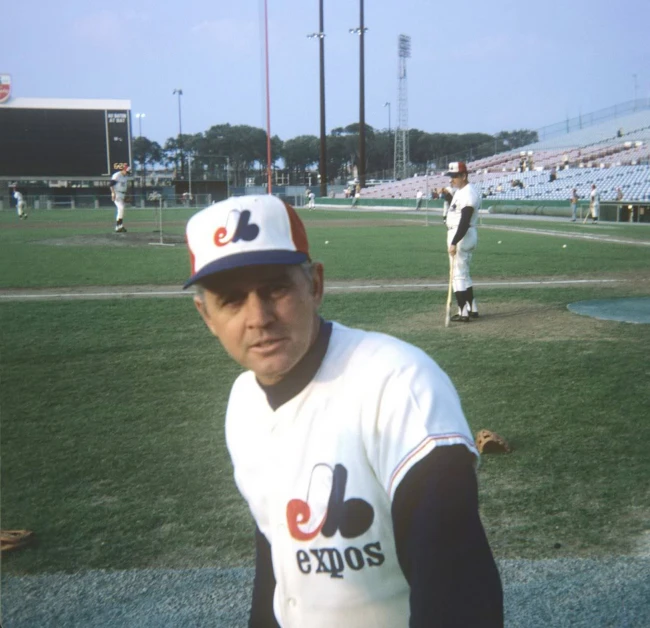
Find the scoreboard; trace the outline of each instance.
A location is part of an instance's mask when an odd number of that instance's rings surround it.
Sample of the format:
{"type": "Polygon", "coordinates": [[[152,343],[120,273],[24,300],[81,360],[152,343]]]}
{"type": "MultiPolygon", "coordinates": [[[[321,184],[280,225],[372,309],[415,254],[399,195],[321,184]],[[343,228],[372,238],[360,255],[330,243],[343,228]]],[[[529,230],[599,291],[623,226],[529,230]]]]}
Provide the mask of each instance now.
{"type": "Polygon", "coordinates": [[[89,177],[94,178],[110,175],[124,163],[131,163],[131,118],[130,101],[28,99],[24,98],[10,101],[0,107],[0,177],[32,178],[36,179],[89,177]]]}

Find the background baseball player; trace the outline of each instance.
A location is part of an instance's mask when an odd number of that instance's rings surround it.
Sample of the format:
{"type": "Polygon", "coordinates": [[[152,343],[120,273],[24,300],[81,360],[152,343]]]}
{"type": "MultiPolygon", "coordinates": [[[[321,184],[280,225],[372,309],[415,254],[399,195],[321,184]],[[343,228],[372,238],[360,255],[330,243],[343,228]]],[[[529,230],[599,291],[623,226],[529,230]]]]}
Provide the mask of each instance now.
{"type": "Polygon", "coordinates": [[[597,223],[599,216],[600,200],[600,196],[596,188],[596,184],[592,184],[592,188],[590,194],[590,213],[593,223],[597,223]]]}
{"type": "Polygon", "coordinates": [[[570,206],[572,214],[571,222],[576,222],[577,214],[577,209],[579,198],[576,188],[573,188],[572,193],[570,199],[570,206]]]}
{"type": "Polygon", "coordinates": [[[324,290],[323,265],[311,262],[305,228],[294,209],[274,196],[235,197],[215,204],[192,216],[186,228],[193,274],[186,284],[199,287],[193,301],[205,323],[233,359],[246,369],[233,384],[226,414],[226,438],[238,488],[247,501],[256,523],[256,568],[249,626],[293,628],[431,628],[446,626],[503,626],[502,593],[500,578],[479,517],[475,468],[477,451],[453,384],[431,358],[415,347],[390,336],[354,329],[322,319],[318,313],[324,290]]]}
{"type": "Polygon", "coordinates": [[[471,318],[477,318],[479,314],[473,291],[473,285],[470,275],[470,264],[473,252],[477,244],[477,232],[476,227],[478,212],[481,205],[481,193],[477,188],[468,182],[468,174],[465,162],[451,162],[449,166],[449,170],[446,174],[451,177],[452,185],[455,189],[446,217],[448,250],[453,271],[453,288],[458,306],[458,313],[449,319],[454,322],[469,322],[471,318]]]}
{"type": "Polygon", "coordinates": [[[111,197],[117,208],[115,231],[117,233],[124,233],[127,231],[123,223],[125,204],[125,199],[127,190],[129,166],[128,164],[123,164],[121,170],[114,173],[109,184],[111,188],[111,197]]]}
{"type": "Polygon", "coordinates": [[[27,219],[27,214],[25,210],[26,204],[23,195],[17,188],[15,184],[12,186],[13,190],[13,196],[16,201],[17,216],[21,219],[27,219]]]}

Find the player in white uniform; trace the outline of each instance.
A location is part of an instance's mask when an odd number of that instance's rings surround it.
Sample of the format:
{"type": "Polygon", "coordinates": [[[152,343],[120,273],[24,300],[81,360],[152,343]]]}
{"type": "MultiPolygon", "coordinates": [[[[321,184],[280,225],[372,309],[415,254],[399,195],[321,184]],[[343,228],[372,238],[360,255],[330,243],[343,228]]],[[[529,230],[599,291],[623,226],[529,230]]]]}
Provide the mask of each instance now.
{"type": "Polygon", "coordinates": [[[207,326],[237,363],[247,369],[233,384],[226,415],[226,438],[238,486],[256,522],[256,570],[249,627],[314,628],[431,628],[446,626],[498,627],[503,625],[502,592],[499,575],[479,517],[475,468],[477,451],[453,384],[436,363],[421,350],[395,338],[326,321],[317,314],[324,292],[322,264],[311,262],[305,228],[292,207],[271,195],[236,197],[215,204],[192,216],[186,228],[193,274],[184,287],[197,284],[195,304],[207,326]]]}
{"type": "Polygon", "coordinates": [[[122,169],[114,173],[110,183],[112,200],[117,207],[115,233],[127,233],[123,223],[125,203],[125,199],[127,190],[129,166],[128,164],[123,164],[122,169]]]}
{"type": "Polygon", "coordinates": [[[471,318],[478,318],[478,311],[473,292],[473,285],[470,274],[470,264],[473,252],[477,244],[477,232],[476,228],[478,212],[481,205],[481,192],[473,185],[468,182],[468,174],[465,162],[451,162],[447,174],[451,177],[455,192],[449,201],[450,205],[446,216],[447,234],[447,244],[450,257],[450,263],[453,267],[453,288],[458,306],[458,314],[451,317],[451,321],[458,322],[469,322],[471,318]]]}
{"type": "Polygon", "coordinates": [[[423,192],[419,189],[416,194],[416,210],[419,210],[422,204],[423,198],[423,192]]]}
{"type": "Polygon", "coordinates": [[[27,219],[27,214],[25,210],[26,204],[22,193],[17,189],[15,185],[13,187],[13,196],[16,201],[17,216],[21,219],[27,219]]]}
{"type": "Polygon", "coordinates": [[[590,206],[592,222],[595,223],[597,222],[599,217],[600,201],[600,196],[596,188],[596,184],[592,184],[592,188],[590,194],[590,206]]]}

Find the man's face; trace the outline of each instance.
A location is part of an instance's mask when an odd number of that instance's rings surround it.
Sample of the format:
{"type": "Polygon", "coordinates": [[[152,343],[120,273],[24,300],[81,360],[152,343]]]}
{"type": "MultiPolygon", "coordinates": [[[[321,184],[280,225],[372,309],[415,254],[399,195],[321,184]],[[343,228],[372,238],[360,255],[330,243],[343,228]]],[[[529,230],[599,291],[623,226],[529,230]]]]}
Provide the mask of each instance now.
{"type": "Polygon", "coordinates": [[[208,289],[194,297],[195,305],[209,329],[215,335],[232,358],[242,366],[253,371],[261,384],[270,385],[277,383],[292,369],[305,354],[317,335],[319,322],[318,311],[323,296],[323,266],[314,263],[310,279],[302,267],[281,265],[253,266],[220,273],[217,281],[213,281],[208,289]]]}
{"type": "Polygon", "coordinates": [[[456,173],[451,175],[450,174],[451,186],[456,189],[460,189],[466,185],[467,181],[467,175],[465,174],[456,173]]]}

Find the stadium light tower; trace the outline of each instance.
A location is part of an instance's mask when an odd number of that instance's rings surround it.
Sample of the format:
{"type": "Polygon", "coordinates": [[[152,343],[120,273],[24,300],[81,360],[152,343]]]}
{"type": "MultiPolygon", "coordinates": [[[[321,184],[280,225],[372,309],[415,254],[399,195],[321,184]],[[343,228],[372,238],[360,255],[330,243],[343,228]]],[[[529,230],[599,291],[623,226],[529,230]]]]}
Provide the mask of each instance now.
{"type": "Polygon", "coordinates": [[[142,113],[136,113],[136,119],[138,119],[139,127],[139,137],[142,137],[142,118],[146,118],[146,114],[142,113]]]}
{"type": "MultiPolygon", "coordinates": [[[[143,197],[146,198],[145,190],[146,186],[146,158],[144,152],[144,148],[141,143],[141,149],[143,150],[142,157],[142,179],[141,184],[143,197]]],[[[138,128],[139,138],[142,139],[142,119],[147,115],[143,113],[136,113],[136,118],[138,121],[138,128]]]]}
{"type": "Polygon", "coordinates": [[[179,88],[173,89],[173,95],[178,95],[178,108],[179,126],[178,147],[180,154],[181,175],[181,179],[185,179],[185,170],[183,149],[182,142],[182,129],[181,106],[181,97],[183,94],[183,90],[179,88]]]}
{"type": "Polygon", "coordinates": [[[364,39],[365,33],[368,29],[364,27],[364,0],[360,0],[360,24],[358,28],[352,28],[348,30],[352,34],[358,34],[360,43],[360,86],[359,91],[360,95],[359,112],[359,159],[358,172],[359,184],[361,188],[365,188],[365,169],[366,165],[365,152],[365,88],[364,65],[364,39]]]}
{"type": "Polygon", "coordinates": [[[408,166],[410,160],[409,151],[408,106],[406,59],[411,57],[411,40],[410,36],[400,34],[398,41],[398,122],[395,134],[394,165],[394,178],[406,178],[408,166]]]}
{"type": "Polygon", "coordinates": [[[319,42],[320,80],[320,143],[319,164],[320,186],[320,197],[327,197],[327,169],[326,146],[325,102],[325,84],[324,61],[324,40],[325,36],[324,29],[323,6],[323,0],[319,0],[319,32],[313,33],[306,36],[311,39],[317,38],[319,42]]]}

